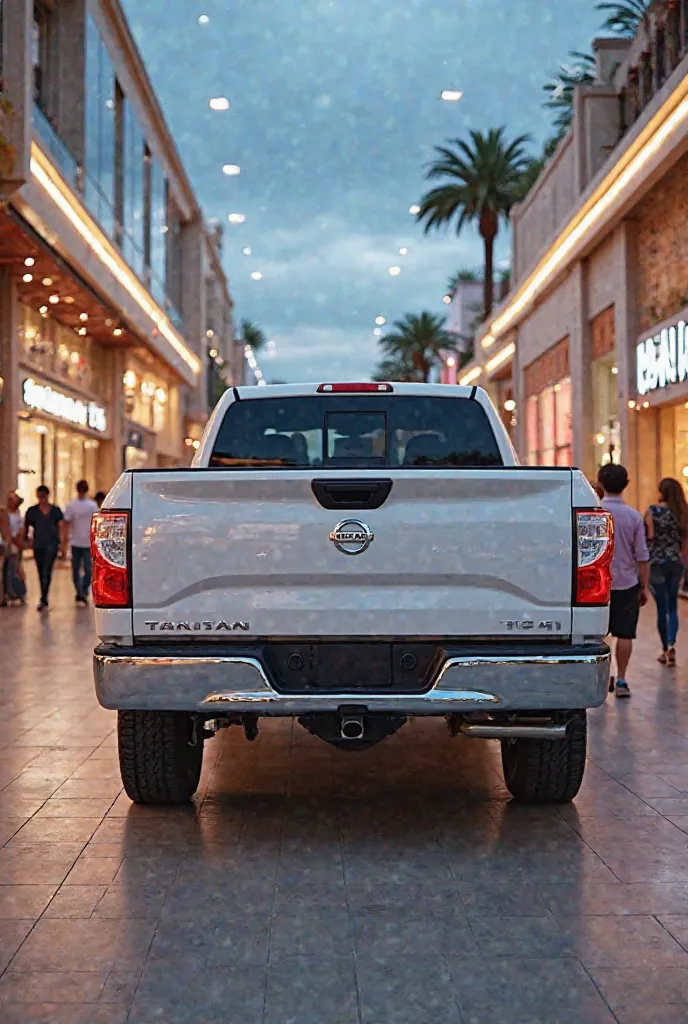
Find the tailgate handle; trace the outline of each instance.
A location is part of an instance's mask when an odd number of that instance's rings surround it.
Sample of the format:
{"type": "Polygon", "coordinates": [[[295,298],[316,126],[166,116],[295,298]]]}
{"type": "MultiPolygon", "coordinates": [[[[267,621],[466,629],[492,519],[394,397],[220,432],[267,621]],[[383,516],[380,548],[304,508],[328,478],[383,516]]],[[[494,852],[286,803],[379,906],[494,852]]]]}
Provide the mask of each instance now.
{"type": "Polygon", "coordinates": [[[389,479],[352,479],[342,480],[324,479],[326,480],[312,480],[311,485],[315,497],[321,506],[329,510],[348,509],[379,509],[387,499],[391,491],[393,481],[389,479]]]}

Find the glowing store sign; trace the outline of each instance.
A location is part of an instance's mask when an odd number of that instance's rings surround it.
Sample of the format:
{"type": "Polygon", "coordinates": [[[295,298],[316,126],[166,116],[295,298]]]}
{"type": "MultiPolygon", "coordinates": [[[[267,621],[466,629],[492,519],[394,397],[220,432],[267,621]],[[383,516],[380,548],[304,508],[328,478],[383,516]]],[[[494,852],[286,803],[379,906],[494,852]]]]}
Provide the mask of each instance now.
{"type": "Polygon", "coordinates": [[[107,423],[105,409],[92,402],[86,402],[69,397],[47,386],[39,384],[34,380],[30,378],[23,382],[23,401],[28,407],[82,427],[101,432],[107,432],[107,423]]]}
{"type": "Polygon", "coordinates": [[[682,320],[674,326],[662,329],[658,334],[639,343],[636,352],[637,387],[639,395],[644,395],[654,390],[688,379],[688,324],[682,320]]]}

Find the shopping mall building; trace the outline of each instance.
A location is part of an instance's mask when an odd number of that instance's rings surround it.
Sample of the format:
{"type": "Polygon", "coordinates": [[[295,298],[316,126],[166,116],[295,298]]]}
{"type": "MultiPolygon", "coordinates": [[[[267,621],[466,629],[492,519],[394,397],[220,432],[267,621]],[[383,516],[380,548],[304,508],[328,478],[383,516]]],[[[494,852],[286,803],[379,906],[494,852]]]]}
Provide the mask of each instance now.
{"type": "Polygon", "coordinates": [[[573,124],[523,204],[513,211],[513,273],[511,290],[476,336],[476,358],[458,374],[461,382],[485,385],[500,409],[522,459],[531,464],[579,465],[592,478],[602,463],[623,461],[633,478],[629,499],[643,506],[655,496],[657,482],[663,475],[688,478],[688,105],[688,0],[658,0],[651,9],[649,30],[642,28],[634,40],[598,40],[595,44],[599,84],[577,88],[573,124]]]}
{"type": "Polygon", "coordinates": [[[221,235],[206,226],[118,0],[0,0],[0,185],[5,202],[0,205],[0,502],[13,486],[29,499],[40,482],[48,484],[58,505],[70,500],[77,480],[86,476],[93,489],[107,490],[124,467],[179,465],[189,461],[222,377],[228,383],[243,380],[243,349],[234,342],[231,300],[221,264],[221,235]]]}

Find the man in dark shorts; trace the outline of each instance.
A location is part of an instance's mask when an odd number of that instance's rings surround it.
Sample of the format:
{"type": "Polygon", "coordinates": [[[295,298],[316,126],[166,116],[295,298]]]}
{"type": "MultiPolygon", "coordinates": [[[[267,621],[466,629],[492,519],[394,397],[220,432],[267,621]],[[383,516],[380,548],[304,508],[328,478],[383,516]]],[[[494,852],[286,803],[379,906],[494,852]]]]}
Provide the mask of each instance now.
{"type": "Polygon", "coordinates": [[[39,578],[41,597],[38,606],[38,612],[47,611],[48,599],[54,563],[60,550],[64,551],[64,523],[62,510],[49,502],[49,488],[42,484],[36,491],[38,503],[28,509],[25,517],[26,535],[31,537],[35,561],[39,578]]]}
{"type": "Polygon", "coordinates": [[[602,506],[613,515],[615,535],[615,548],[612,565],[612,585],[610,609],[610,633],[616,640],[616,651],[617,677],[615,685],[616,697],[631,697],[626,675],[637,628],[640,607],[646,604],[649,598],[649,557],[642,514],[623,502],[622,495],[629,483],[628,473],[624,467],[611,464],[600,468],[598,480],[604,491],[602,506]]]}

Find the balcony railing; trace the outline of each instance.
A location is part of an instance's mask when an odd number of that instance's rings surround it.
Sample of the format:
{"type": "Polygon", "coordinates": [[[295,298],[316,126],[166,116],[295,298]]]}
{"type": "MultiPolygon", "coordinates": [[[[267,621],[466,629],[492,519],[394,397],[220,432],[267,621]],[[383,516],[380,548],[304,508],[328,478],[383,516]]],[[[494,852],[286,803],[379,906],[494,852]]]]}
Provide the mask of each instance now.
{"type": "Polygon", "coordinates": [[[34,102],[33,109],[33,123],[43,143],[50,153],[61,175],[74,191],[80,191],[80,181],[81,177],[79,163],[59,135],[38,103],[34,102]]]}
{"type": "Polygon", "coordinates": [[[122,253],[127,262],[151,292],[177,330],[183,331],[184,323],[181,315],[167,295],[164,283],[150,268],[146,268],[140,273],[138,268],[144,268],[143,249],[117,218],[114,205],[104,192],[98,181],[79,163],[59,135],[38,103],[33,104],[33,123],[42,143],[46,147],[62,177],[83,202],[104,232],[122,253]]]}

